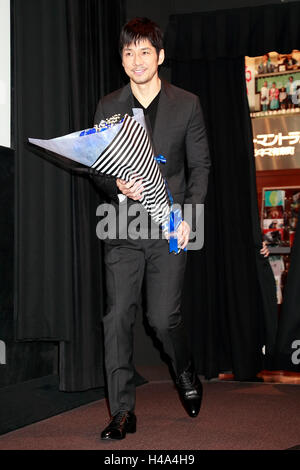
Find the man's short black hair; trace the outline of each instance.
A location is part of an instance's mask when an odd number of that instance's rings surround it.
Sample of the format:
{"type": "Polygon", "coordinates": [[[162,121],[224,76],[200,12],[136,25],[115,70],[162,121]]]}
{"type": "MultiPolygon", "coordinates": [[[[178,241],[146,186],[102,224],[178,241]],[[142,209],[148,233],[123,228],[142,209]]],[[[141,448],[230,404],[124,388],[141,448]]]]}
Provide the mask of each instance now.
{"type": "Polygon", "coordinates": [[[133,43],[135,44],[141,40],[145,40],[148,39],[156,50],[157,56],[162,48],[163,50],[163,34],[161,30],[157,24],[151,20],[147,18],[142,18],[138,17],[131,20],[126,24],[122,28],[120,36],[120,44],[119,42],[120,54],[122,55],[123,48],[133,43]]]}

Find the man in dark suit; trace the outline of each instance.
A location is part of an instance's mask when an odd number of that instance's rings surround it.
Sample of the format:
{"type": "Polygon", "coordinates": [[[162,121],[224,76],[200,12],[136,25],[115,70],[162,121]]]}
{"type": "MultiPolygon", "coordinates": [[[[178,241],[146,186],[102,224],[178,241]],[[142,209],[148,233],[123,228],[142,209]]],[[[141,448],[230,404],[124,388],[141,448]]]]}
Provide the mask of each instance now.
{"type": "MultiPolygon", "coordinates": [[[[183,249],[188,245],[191,226],[183,219],[178,231],[178,243],[182,250],[178,255],[169,254],[167,240],[162,237],[155,239],[145,237],[138,239],[131,238],[129,233],[127,239],[107,240],[105,244],[105,260],[108,302],[106,315],[103,320],[105,344],[105,361],[110,409],[112,419],[101,435],[101,439],[123,439],[127,433],[136,431],[134,369],[132,361],[133,351],[132,334],[143,278],[146,282],[147,304],[147,316],[173,365],[179,395],[186,410],[192,418],[198,415],[202,398],[202,385],[192,365],[180,307],[182,287],[186,261],[186,253],[183,249]]],[[[175,202],[181,204],[203,204],[207,189],[210,160],[204,121],[198,97],[188,92],[173,86],[158,77],[158,67],[164,62],[164,55],[162,33],[156,24],[146,18],[136,18],[123,27],[120,39],[120,49],[123,67],[130,80],[129,84],[101,99],[96,110],[95,124],[117,113],[132,115],[132,108],[143,108],[156,153],[164,156],[167,161],[161,169],[175,202]]],[[[118,212],[125,199],[128,205],[139,202],[143,189],[142,184],[136,180],[126,181],[99,177],[94,180],[106,194],[118,212]]]]}

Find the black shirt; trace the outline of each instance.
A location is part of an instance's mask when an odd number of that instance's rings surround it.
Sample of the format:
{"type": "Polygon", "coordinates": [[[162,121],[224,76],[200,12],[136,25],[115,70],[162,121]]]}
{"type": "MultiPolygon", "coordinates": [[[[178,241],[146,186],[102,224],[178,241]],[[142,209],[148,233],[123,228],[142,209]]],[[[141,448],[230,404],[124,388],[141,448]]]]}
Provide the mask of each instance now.
{"type": "Polygon", "coordinates": [[[147,125],[151,124],[150,125],[150,129],[153,133],[157,111],[158,103],[159,103],[160,91],[159,92],[146,109],[145,109],[133,94],[134,102],[134,107],[137,108],[142,108],[146,119],[147,125]]]}
{"type": "MultiPolygon", "coordinates": [[[[159,92],[146,109],[145,109],[133,94],[134,103],[134,107],[143,109],[147,126],[150,128],[150,134],[152,134],[154,129],[155,121],[157,112],[158,102],[159,104],[160,90],[159,92]]],[[[118,194],[122,194],[120,190],[119,189],[117,190],[118,194]]]]}
{"type": "MultiPolygon", "coordinates": [[[[143,109],[147,126],[148,127],[150,128],[150,134],[152,134],[154,129],[156,116],[157,112],[158,102],[159,104],[160,90],[159,92],[156,96],[148,106],[147,108],[144,108],[134,95],[133,94],[134,102],[134,107],[143,109]]],[[[143,234],[150,237],[151,233],[151,218],[149,213],[148,215],[148,223],[147,227],[140,227],[141,234],[143,234]]],[[[159,228],[160,237],[162,232],[161,228],[159,228]]]]}

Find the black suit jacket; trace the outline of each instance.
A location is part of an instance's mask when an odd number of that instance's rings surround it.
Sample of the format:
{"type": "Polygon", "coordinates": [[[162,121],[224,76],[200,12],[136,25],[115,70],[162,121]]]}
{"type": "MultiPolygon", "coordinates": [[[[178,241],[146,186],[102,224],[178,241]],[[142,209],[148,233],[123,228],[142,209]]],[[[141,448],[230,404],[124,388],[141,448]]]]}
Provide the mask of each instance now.
{"type": "MultiPolygon", "coordinates": [[[[210,161],[206,130],[202,111],[198,96],[170,84],[164,80],[161,80],[161,93],[157,110],[156,119],[152,137],[156,154],[162,154],[168,162],[160,165],[162,173],[166,178],[175,203],[184,204],[200,204],[204,203],[207,190],[210,161]]],[[[99,101],[95,115],[94,121],[97,125],[101,120],[116,114],[127,114],[132,115],[134,104],[130,83],[124,87],[104,97],[99,101]]],[[[115,180],[111,178],[98,178],[99,187],[112,199],[116,201],[118,190],[115,180]]]]}

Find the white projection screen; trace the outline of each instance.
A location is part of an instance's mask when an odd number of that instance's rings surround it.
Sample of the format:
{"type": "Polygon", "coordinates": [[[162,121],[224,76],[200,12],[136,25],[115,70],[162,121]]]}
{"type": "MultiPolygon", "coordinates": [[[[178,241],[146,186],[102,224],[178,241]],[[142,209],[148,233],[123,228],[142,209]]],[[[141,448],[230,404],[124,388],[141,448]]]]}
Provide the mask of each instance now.
{"type": "Polygon", "coordinates": [[[10,5],[10,0],[0,0],[0,146],[7,147],[11,147],[11,34],[10,5]]]}

